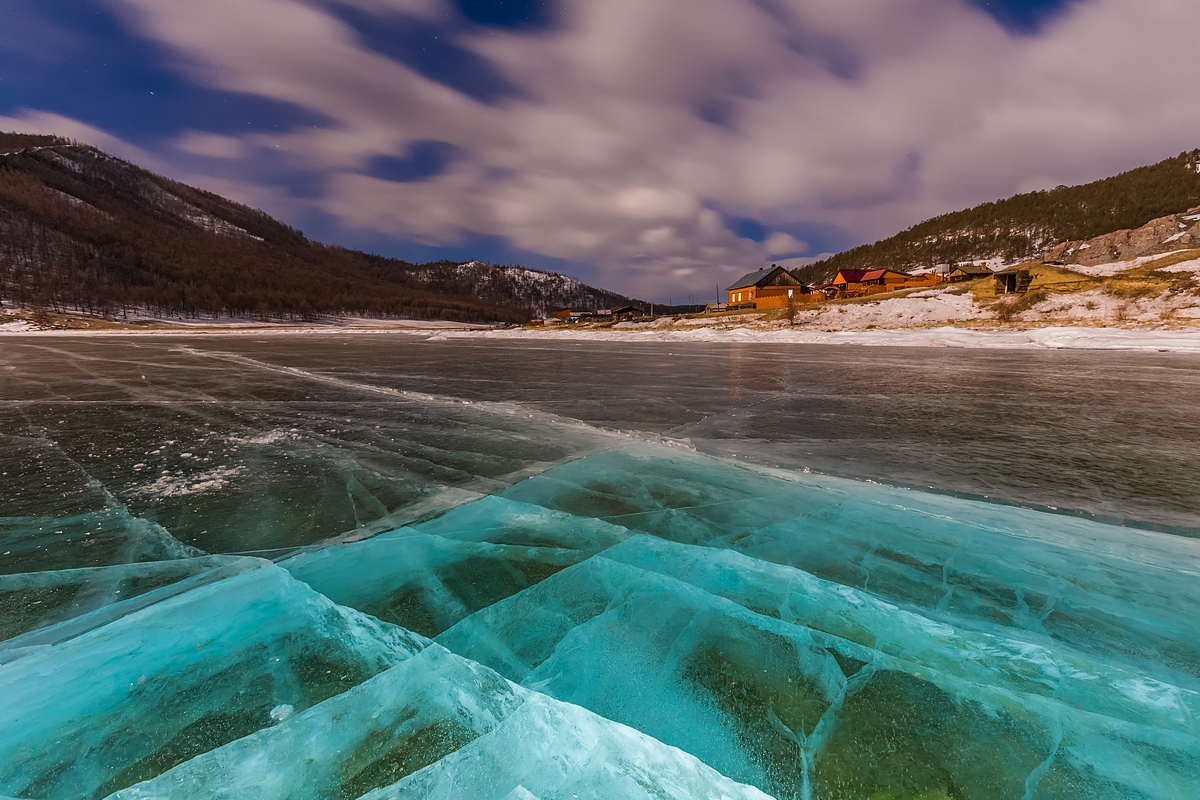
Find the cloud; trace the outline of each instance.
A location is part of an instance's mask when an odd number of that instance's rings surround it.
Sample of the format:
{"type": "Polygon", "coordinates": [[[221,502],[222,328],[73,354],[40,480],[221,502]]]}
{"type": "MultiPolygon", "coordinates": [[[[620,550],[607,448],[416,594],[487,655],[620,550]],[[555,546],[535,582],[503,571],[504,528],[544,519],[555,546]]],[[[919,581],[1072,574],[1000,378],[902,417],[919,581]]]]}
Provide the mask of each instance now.
{"type": "Polygon", "coordinates": [[[561,4],[552,24],[502,29],[471,24],[441,0],[387,0],[170,3],[163,0],[111,0],[129,26],[169,50],[171,68],[204,87],[300,106],[329,122],[231,137],[182,130],[171,146],[188,154],[249,165],[270,152],[281,168],[322,174],[315,206],[346,228],[436,246],[501,236],[514,248],[576,263],[615,289],[654,297],[729,280],[769,261],[808,252],[803,226],[845,231],[852,242],[882,237],[932,215],[1024,190],[1091,180],[1200,145],[1200,97],[1184,76],[1195,74],[1200,55],[1191,40],[1200,22],[1200,6],[1168,0],[1093,0],[1072,5],[1036,32],[1011,30],[966,0],[894,0],[883,5],[817,0],[623,0],[561,4]],[[375,17],[394,26],[417,25],[514,90],[491,94],[464,88],[462,74],[438,69],[365,37],[364,26],[375,17]],[[754,219],[763,235],[744,239],[726,225],[728,218],[754,219]]]}
{"type": "Polygon", "coordinates": [[[236,159],[245,155],[246,150],[242,139],[233,136],[213,134],[195,131],[188,131],[176,138],[175,147],[185,153],[211,158],[226,159],[236,159]]]}
{"type": "Polygon", "coordinates": [[[784,232],[775,232],[764,242],[763,248],[767,255],[780,256],[802,254],[808,250],[808,246],[803,242],[784,232]]]}

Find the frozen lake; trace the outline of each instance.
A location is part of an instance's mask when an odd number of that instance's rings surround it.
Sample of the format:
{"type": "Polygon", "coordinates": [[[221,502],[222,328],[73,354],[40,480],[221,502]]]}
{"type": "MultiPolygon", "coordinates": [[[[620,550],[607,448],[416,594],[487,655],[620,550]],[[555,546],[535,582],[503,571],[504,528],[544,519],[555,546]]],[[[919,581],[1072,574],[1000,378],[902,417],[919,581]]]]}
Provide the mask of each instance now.
{"type": "Polygon", "coordinates": [[[1181,798],[1200,786],[1200,638],[1193,613],[1200,596],[1200,356],[1186,354],[737,344],[449,340],[427,334],[4,337],[0,349],[0,641],[0,794],[32,799],[95,797],[594,797],[1181,798]]]}

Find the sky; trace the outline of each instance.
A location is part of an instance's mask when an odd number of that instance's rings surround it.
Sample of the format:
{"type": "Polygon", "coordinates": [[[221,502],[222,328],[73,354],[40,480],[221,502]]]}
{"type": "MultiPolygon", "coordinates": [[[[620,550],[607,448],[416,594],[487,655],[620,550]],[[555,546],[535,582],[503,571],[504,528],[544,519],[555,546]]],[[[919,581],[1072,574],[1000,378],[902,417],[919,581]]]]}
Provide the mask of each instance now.
{"type": "Polygon", "coordinates": [[[423,0],[0,0],[0,129],[68,135],[158,172],[265,210],[317,239],[414,261],[476,258],[562,272],[643,299],[703,302],[744,273],[772,263],[795,265],[894,233],[928,217],[1024,191],[1093,180],[1200,147],[1200,3],[1188,0],[423,0]]]}

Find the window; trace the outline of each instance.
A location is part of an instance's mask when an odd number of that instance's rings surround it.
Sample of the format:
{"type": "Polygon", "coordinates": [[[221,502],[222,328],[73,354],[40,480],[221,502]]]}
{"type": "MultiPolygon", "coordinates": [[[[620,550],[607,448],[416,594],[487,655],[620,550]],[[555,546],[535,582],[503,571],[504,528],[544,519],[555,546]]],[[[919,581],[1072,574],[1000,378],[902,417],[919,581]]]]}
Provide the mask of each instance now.
{"type": "Polygon", "coordinates": [[[787,293],[788,298],[792,298],[794,293],[794,289],[789,289],[788,288],[787,293]]]}

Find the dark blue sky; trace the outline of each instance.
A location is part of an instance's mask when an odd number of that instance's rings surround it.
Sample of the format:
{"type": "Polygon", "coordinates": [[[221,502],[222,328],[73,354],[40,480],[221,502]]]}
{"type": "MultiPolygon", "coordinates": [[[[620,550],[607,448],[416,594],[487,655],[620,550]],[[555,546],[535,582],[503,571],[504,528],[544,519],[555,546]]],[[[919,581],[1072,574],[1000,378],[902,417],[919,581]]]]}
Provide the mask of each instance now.
{"type": "MultiPolygon", "coordinates": [[[[799,0],[728,0],[709,15],[669,16],[679,0],[643,3],[624,14],[540,0],[279,0],[269,9],[296,19],[258,19],[254,0],[181,10],[168,0],[0,0],[0,114],[14,127],[100,132],[154,158],[152,166],[264,207],[317,238],[411,259],[473,257],[566,270],[625,290],[664,295],[691,279],[705,284],[772,260],[807,257],[852,246],[933,213],[1049,180],[1059,181],[1170,154],[1132,146],[1125,131],[1097,144],[1096,158],[1072,154],[1056,174],[1034,153],[1021,165],[1019,119],[982,132],[989,114],[1026,102],[1018,72],[1026,61],[1041,59],[1028,81],[1029,97],[1067,114],[1047,89],[1052,37],[1068,37],[1075,12],[1093,5],[1103,24],[1101,0],[944,0],[939,17],[926,18],[930,4],[912,2],[912,18],[903,17],[904,0],[857,28],[799,0]],[[933,188],[929,176],[974,157],[987,174],[933,188]],[[261,48],[232,46],[224,15],[244,15],[243,31],[261,26],[261,48]],[[286,40],[304,22],[326,31],[329,62],[320,39],[286,40]],[[855,120],[847,135],[822,119],[833,98],[846,106],[836,123],[855,120]],[[286,64],[289,46],[311,58],[312,73],[286,64]],[[965,63],[951,51],[958,42],[972,42],[980,56],[965,63]],[[914,73],[908,84],[887,85],[895,64],[914,73]],[[1017,174],[987,164],[992,157],[1012,161],[1017,174]]],[[[1063,60],[1064,80],[1081,80],[1063,60]]]]}

